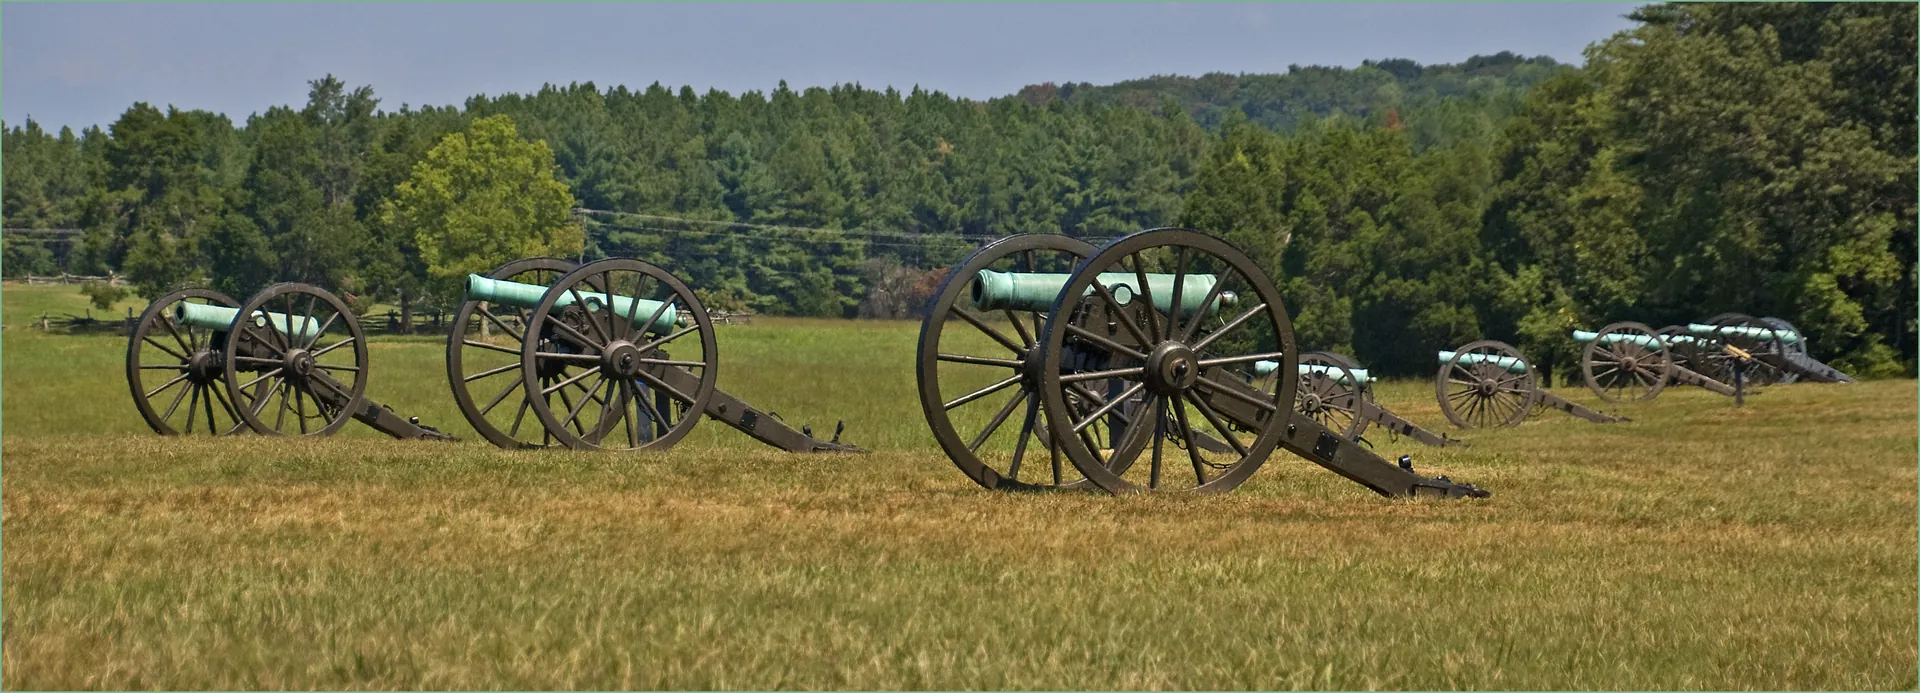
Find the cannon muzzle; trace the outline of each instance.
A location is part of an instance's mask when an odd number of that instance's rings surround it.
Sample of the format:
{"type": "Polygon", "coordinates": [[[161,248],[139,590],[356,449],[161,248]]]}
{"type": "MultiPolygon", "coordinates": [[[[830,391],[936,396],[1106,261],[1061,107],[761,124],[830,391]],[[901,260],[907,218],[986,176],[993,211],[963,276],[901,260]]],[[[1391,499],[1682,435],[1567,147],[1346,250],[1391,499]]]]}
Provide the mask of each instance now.
{"type": "MultiPolygon", "coordinates": [[[[183,301],[175,304],[173,312],[174,322],[181,324],[221,332],[227,331],[233,324],[239,310],[234,308],[212,305],[190,303],[183,301]]],[[[253,319],[255,327],[267,327],[270,323],[275,330],[303,340],[309,340],[316,336],[320,329],[319,321],[305,317],[294,318],[281,313],[257,311],[253,319]]]]}
{"type": "MultiPolygon", "coordinates": [[[[1517,358],[1475,353],[1460,355],[1460,363],[1467,365],[1475,365],[1483,363],[1490,363],[1513,373],[1524,373],[1528,370],[1525,362],[1517,358]]],[[[1439,351],[1438,356],[1439,362],[1443,364],[1452,362],[1457,354],[1453,351],[1439,351]]]]}
{"type": "MultiPolygon", "coordinates": [[[[529,310],[538,306],[548,289],[544,286],[497,280],[480,275],[469,274],[465,300],[489,302],[529,310]]],[[[613,312],[625,318],[637,326],[662,308],[663,302],[592,292],[578,292],[579,300],[585,302],[587,308],[597,311],[606,309],[610,304],[613,312]]],[[[647,331],[656,334],[669,332],[682,323],[683,317],[674,306],[668,305],[647,331]]],[[[572,305],[576,301],[574,292],[568,292],[556,301],[555,308],[572,305]]]]}
{"type": "MultiPolygon", "coordinates": [[[[981,270],[972,286],[972,300],[980,308],[986,310],[1009,309],[1044,313],[1051,310],[1055,299],[1072,275],[1067,274],[1039,273],[1009,273],[981,270]]],[[[1182,281],[1182,314],[1196,314],[1217,280],[1213,275],[1191,274],[1182,281]]],[[[1097,278],[1122,305],[1127,305],[1141,293],[1137,276],[1131,272],[1101,273],[1097,278]]],[[[1146,274],[1147,288],[1152,294],[1155,309],[1163,313],[1171,313],[1174,274],[1146,274]]],[[[1237,295],[1224,290],[1206,311],[1211,313],[1236,302],[1237,295]]]]}

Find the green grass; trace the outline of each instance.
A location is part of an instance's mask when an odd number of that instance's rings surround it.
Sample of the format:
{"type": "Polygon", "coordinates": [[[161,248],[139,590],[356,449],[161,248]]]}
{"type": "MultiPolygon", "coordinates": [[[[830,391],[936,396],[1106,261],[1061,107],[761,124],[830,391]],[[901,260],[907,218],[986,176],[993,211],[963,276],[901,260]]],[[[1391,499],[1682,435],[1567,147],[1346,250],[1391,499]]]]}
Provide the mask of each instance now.
{"type": "MultiPolygon", "coordinates": [[[[1776,387],[1741,409],[1703,390],[1670,390],[1653,403],[1615,408],[1635,421],[1597,426],[1549,411],[1515,430],[1454,432],[1473,446],[1436,451],[1378,437],[1380,451],[1495,491],[1489,501],[1388,501],[1283,452],[1236,493],[1214,498],[996,494],[973,487],[934,448],[914,401],[912,323],[762,320],[721,329],[721,387],[822,431],[845,418],[848,440],[878,451],[870,456],[787,456],[709,422],[668,454],[638,455],[499,451],[479,442],[400,444],[354,428],[334,440],[158,439],[136,417],[121,374],[122,338],[48,335],[14,325],[17,307],[61,300],[9,286],[0,352],[4,468],[0,568],[0,688],[1089,688],[1914,689],[1916,682],[1916,383],[1776,387]]],[[[373,346],[370,396],[461,436],[466,430],[446,392],[442,346],[429,339],[386,339],[373,346]]],[[[1383,383],[1380,400],[1417,422],[1443,426],[1428,382],[1383,383]]]]}

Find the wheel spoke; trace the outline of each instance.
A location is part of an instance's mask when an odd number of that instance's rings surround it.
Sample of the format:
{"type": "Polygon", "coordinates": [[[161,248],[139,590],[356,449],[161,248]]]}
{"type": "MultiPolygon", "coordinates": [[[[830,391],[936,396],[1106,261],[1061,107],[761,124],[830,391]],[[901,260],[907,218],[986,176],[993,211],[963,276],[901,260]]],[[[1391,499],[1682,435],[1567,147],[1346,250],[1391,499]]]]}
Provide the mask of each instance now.
{"type": "MultiPolygon", "coordinates": [[[[600,355],[581,354],[558,352],[546,352],[536,351],[535,355],[539,358],[572,363],[598,363],[601,359],[600,355]]],[[[514,367],[519,367],[516,363],[514,367]]]]}
{"type": "Polygon", "coordinates": [[[684,328],[669,335],[640,346],[638,350],[644,353],[653,351],[661,346],[699,329],[699,325],[695,324],[684,328]]]}
{"type": "Polygon", "coordinates": [[[514,391],[524,385],[524,380],[519,378],[514,378],[511,383],[498,394],[484,407],[479,411],[483,417],[488,413],[514,391]]]}
{"type": "Polygon", "coordinates": [[[317,358],[338,348],[356,341],[355,337],[349,337],[316,351],[310,352],[310,357],[317,358]]]}
{"type": "MultiPolygon", "coordinates": [[[[600,337],[600,343],[589,343],[601,347],[611,342],[612,338],[609,332],[611,325],[606,328],[602,328],[599,321],[594,318],[594,311],[588,309],[588,305],[584,297],[579,291],[576,285],[567,287],[567,293],[573,297],[572,305],[580,307],[587,323],[594,334],[600,337]]],[[[549,320],[557,326],[564,324],[550,315],[549,320]]],[[[603,307],[609,312],[613,310],[613,306],[609,304],[603,307]]],[[[604,280],[606,274],[602,273],[602,279],[604,280]]]]}
{"type": "Polygon", "coordinates": [[[1237,453],[1244,457],[1250,452],[1233,432],[1221,419],[1217,412],[1194,392],[1188,391],[1182,395],[1197,408],[1206,420],[1237,453]]]}
{"type": "Polygon", "coordinates": [[[1138,366],[1124,368],[1068,374],[1060,377],[1061,383],[1072,383],[1113,378],[1139,377],[1144,379],[1145,371],[1145,366],[1138,366]]]}
{"type": "MultiPolygon", "coordinates": [[[[584,408],[592,399],[592,395],[597,394],[601,385],[606,383],[608,379],[605,375],[601,375],[591,388],[587,390],[588,395],[582,397],[578,404],[572,404],[567,416],[562,421],[562,426],[573,423],[577,432],[581,430],[577,418],[584,408]]],[[[603,402],[602,422],[607,411],[609,407],[603,402]]],[[[561,393],[564,399],[564,392],[561,393]]]]}
{"type": "Polygon", "coordinates": [[[1154,438],[1152,449],[1149,482],[1149,488],[1157,489],[1160,481],[1163,455],[1163,445],[1165,438],[1165,422],[1164,399],[1156,397],[1151,402],[1154,418],[1153,434],[1154,438]]]}
{"type": "MultiPolygon", "coordinates": [[[[525,342],[524,335],[496,317],[492,312],[481,306],[478,311],[484,319],[491,322],[519,342],[525,342]]],[[[465,341],[465,343],[476,346],[480,346],[480,343],[469,341],[465,341]]],[[[460,329],[464,331],[464,325],[460,329]]]]}
{"type": "Polygon", "coordinates": [[[950,411],[953,409],[991,394],[999,390],[1017,383],[1022,379],[1021,375],[1017,374],[999,382],[945,403],[944,410],[950,411]]]}
{"type": "Polygon", "coordinates": [[[1025,347],[1031,348],[1034,343],[1034,337],[1014,314],[1011,309],[1003,309],[1003,313],[1020,337],[1025,347]]]}
{"type": "Polygon", "coordinates": [[[1082,431],[1094,422],[1101,416],[1109,412],[1144,389],[1146,385],[1143,381],[1134,384],[1119,395],[1113,398],[1096,410],[1086,418],[1073,424],[1071,430],[1077,433],[1082,431]]]}
{"type": "Polygon", "coordinates": [[[1026,347],[1013,341],[990,326],[978,317],[963,308],[953,307],[952,312],[1000,344],[1016,354],[1025,353],[1026,347]]]}
{"type": "MultiPolygon", "coordinates": [[[[1184,402],[1174,402],[1173,406],[1176,414],[1176,422],[1179,426],[1191,464],[1196,476],[1196,486],[1206,485],[1207,481],[1205,477],[1204,464],[1202,460],[1198,443],[1195,439],[1184,402]]],[[[1223,436],[1230,437],[1230,434],[1223,432],[1223,436]]],[[[1179,295],[1176,290],[1176,300],[1179,295]]]]}
{"type": "Polygon", "coordinates": [[[1020,390],[1004,405],[987,425],[973,440],[968,446],[968,451],[977,451],[1006,420],[1019,404],[1030,396],[1026,390],[1020,390]]]}
{"type": "Polygon", "coordinates": [[[992,366],[1019,369],[1024,365],[1022,361],[1010,359],[1002,359],[955,354],[939,353],[936,358],[937,361],[976,365],[992,366]]]}
{"type": "MultiPolygon", "coordinates": [[[[554,317],[549,316],[547,323],[553,329],[576,341],[578,345],[604,352],[606,346],[605,342],[594,342],[592,338],[554,317]]],[[[589,318],[588,322],[592,325],[593,321],[589,318]]]]}
{"type": "Polygon", "coordinates": [[[1184,343],[1191,342],[1213,303],[1219,298],[1225,285],[1224,281],[1216,280],[1198,307],[1187,326],[1183,330],[1181,338],[1177,341],[1184,343]]]}
{"type": "Polygon", "coordinates": [[[640,362],[644,364],[674,366],[685,368],[705,368],[707,364],[703,362],[697,361],[658,359],[641,358],[640,362]]]}
{"type": "MultiPolygon", "coordinates": [[[[169,420],[180,403],[193,388],[189,387],[181,389],[176,395],[169,405],[166,411],[160,418],[164,421],[169,420]]],[[[151,392],[148,396],[149,400],[152,396],[151,392]]]]}
{"type": "Polygon", "coordinates": [[[470,346],[499,352],[517,356],[521,353],[519,350],[500,346],[484,342],[467,339],[463,339],[462,344],[466,346],[470,346]]]}
{"type": "Polygon", "coordinates": [[[695,397],[682,393],[658,377],[644,370],[634,372],[636,376],[647,382],[648,385],[663,391],[686,404],[691,405],[695,402],[695,397]]]}
{"type": "MultiPolygon", "coordinates": [[[[640,324],[639,329],[643,334],[652,329],[654,325],[658,322],[668,308],[675,306],[677,296],[670,296],[668,301],[661,302],[661,304],[649,318],[646,322],[640,324]]],[[[636,295],[635,300],[638,300],[636,295]]]]}
{"type": "Polygon", "coordinates": [[[312,346],[320,340],[331,326],[340,316],[339,312],[334,312],[328,318],[312,336],[302,348],[311,350],[312,346]]]}
{"type": "Polygon", "coordinates": [[[1170,337],[1180,331],[1180,320],[1182,309],[1183,287],[1188,251],[1188,246],[1182,245],[1176,250],[1175,273],[1169,299],[1169,315],[1163,335],[1170,337]]]}
{"type": "Polygon", "coordinates": [[[600,367],[596,365],[583,371],[579,374],[552,386],[543,389],[540,394],[544,396],[558,391],[567,386],[575,383],[585,378],[592,376],[600,371],[600,367]]]}
{"type": "MultiPolygon", "coordinates": [[[[1117,322],[1140,344],[1144,346],[1150,346],[1156,343],[1141,331],[1139,327],[1126,314],[1123,307],[1100,280],[1096,273],[1090,285],[1095,289],[1097,295],[1109,305],[1113,307],[1118,315],[1117,322]]],[[[1154,309],[1149,305],[1144,309],[1150,312],[1154,309]]]]}
{"type": "Polygon", "coordinates": [[[1205,368],[1220,366],[1235,365],[1249,362],[1267,360],[1278,360],[1284,358],[1286,352],[1269,352],[1267,353],[1208,359],[1202,359],[1198,361],[1198,366],[1205,368]]]}
{"type": "Polygon", "coordinates": [[[1139,285],[1139,294],[1144,304],[1144,308],[1147,324],[1147,336],[1151,339],[1143,340],[1143,344],[1157,344],[1163,337],[1159,324],[1159,318],[1146,277],[1141,259],[1137,252],[1128,257],[1133,261],[1135,278],[1139,285]]]}
{"type": "Polygon", "coordinates": [[[183,362],[187,362],[191,360],[188,356],[181,354],[177,352],[148,335],[143,337],[143,341],[162,350],[177,359],[183,362]]]}
{"type": "Polygon", "coordinates": [[[1039,407],[1040,398],[1036,392],[1026,397],[1027,405],[1014,453],[1007,476],[1012,480],[1017,481],[1023,458],[1028,444],[1034,430],[1039,407]]]}
{"type": "Polygon", "coordinates": [[[179,375],[167,381],[155,389],[146,393],[144,399],[150,399],[161,392],[190,377],[190,374],[184,372],[179,375]]]}
{"type": "Polygon", "coordinates": [[[1107,349],[1111,352],[1120,354],[1140,360],[1145,360],[1146,354],[1081,327],[1068,321],[1065,325],[1068,332],[1087,340],[1107,349]]]}
{"type": "Polygon", "coordinates": [[[1204,338],[1190,347],[1193,352],[1197,353],[1203,350],[1214,341],[1236,329],[1256,315],[1267,308],[1267,304],[1261,303],[1219,328],[1210,333],[1204,338]]]}
{"type": "Polygon", "coordinates": [[[1272,402],[1264,400],[1248,395],[1236,388],[1227,387],[1204,376],[1197,378],[1197,382],[1208,386],[1216,392],[1229,396],[1260,408],[1265,411],[1272,412],[1279,408],[1272,402]]]}
{"type": "Polygon", "coordinates": [[[469,382],[518,369],[522,366],[516,362],[471,375],[463,377],[463,382],[469,382]]]}

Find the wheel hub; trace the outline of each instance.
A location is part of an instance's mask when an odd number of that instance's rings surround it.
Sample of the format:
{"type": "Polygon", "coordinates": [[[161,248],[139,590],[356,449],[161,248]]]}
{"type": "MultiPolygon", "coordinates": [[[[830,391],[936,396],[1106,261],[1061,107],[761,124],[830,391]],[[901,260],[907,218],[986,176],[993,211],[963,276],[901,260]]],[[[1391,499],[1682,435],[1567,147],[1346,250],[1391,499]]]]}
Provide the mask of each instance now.
{"type": "Polygon", "coordinates": [[[644,366],[641,360],[642,354],[636,345],[625,341],[615,341],[609,345],[602,355],[602,364],[603,370],[614,374],[623,379],[633,378],[644,366]]]}
{"type": "Polygon", "coordinates": [[[1200,368],[1196,355],[1186,345],[1176,342],[1165,342],[1158,346],[1148,355],[1145,381],[1149,389],[1160,395],[1174,395],[1192,387],[1200,377],[1200,368]]]}
{"type": "Polygon", "coordinates": [[[194,352],[190,355],[187,365],[187,371],[190,381],[198,384],[211,382],[222,377],[224,356],[211,350],[203,349],[194,352]]]}
{"type": "Polygon", "coordinates": [[[301,379],[307,378],[313,373],[315,366],[315,359],[306,349],[290,349],[283,360],[283,367],[289,373],[301,379]]]}
{"type": "Polygon", "coordinates": [[[1495,380],[1483,378],[1477,383],[1476,390],[1481,397],[1491,397],[1498,388],[1495,380]]]}
{"type": "Polygon", "coordinates": [[[1322,398],[1317,394],[1307,394],[1302,397],[1301,407],[1302,411],[1308,413],[1317,413],[1323,406],[1322,398]]]}

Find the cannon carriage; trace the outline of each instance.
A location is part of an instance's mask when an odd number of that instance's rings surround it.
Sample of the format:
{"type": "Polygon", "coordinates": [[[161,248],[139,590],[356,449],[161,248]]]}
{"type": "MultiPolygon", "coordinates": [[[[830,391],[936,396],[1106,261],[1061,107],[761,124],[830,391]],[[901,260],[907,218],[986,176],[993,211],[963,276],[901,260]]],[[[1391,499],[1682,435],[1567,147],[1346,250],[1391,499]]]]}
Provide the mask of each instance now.
{"type": "Polygon", "coordinates": [[[712,318],[688,284],[660,267],[635,259],[611,258],[580,265],[555,258],[529,258],[508,263],[484,275],[468,275],[464,300],[455,315],[446,358],[450,386],[462,414],[482,437],[502,448],[564,447],[573,449],[666,450],[682,440],[703,417],[717,420],[765,444],[792,452],[864,452],[839,440],[842,423],[830,440],[816,439],[808,426],[796,431],[767,410],[760,409],[716,387],[719,358],[712,318]]]}
{"type": "Polygon", "coordinates": [[[219,292],[203,289],[179,290],[150,303],[131,330],[125,372],[136,408],[150,428],[161,435],[195,434],[230,435],[245,431],[266,435],[329,436],[354,419],[390,437],[405,439],[451,439],[446,434],[398,414],[365,396],[370,370],[365,336],[356,317],[338,296],[310,284],[284,283],[267,288],[242,304],[219,292]]]}
{"type": "MultiPolygon", "coordinates": [[[[1296,409],[1352,440],[1360,441],[1367,430],[1375,426],[1395,437],[1407,437],[1426,445],[1436,447],[1466,445],[1465,441],[1451,437],[1442,432],[1431,431],[1394,412],[1375,401],[1372,384],[1376,379],[1350,356],[1332,352],[1310,352],[1302,355],[1298,370],[1299,385],[1296,394],[1296,409]]],[[[1269,360],[1255,363],[1255,377],[1266,381],[1276,376],[1278,364],[1269,360]]]]}
{"type": "Polygon", "coordinates": [[[1484,496],[1484,491],[1389,463],[1312,417],[1295,411],[1299,379],[1273,377],[1271,389],[1254,386],[1256,363],[1270,361],[1278,373],[1299,373],[1300,360],[1284,306],[1270,279],[1236,248],[1207,235],[1180,229],[1151,229],[1097,247],[1071,238],[1042,235],[1014,236],[987,244],[955,266],[937,292],[923,321],[916,366],[924,414],[939,444],[961,471],[983,487],[1003,489],[1096,488],[1115,493],[1151,491],[1225,492],[1246,481],[1278,447],[1286,449],[1385,496],[1484,496]],[[1046,468],[1021,476],[1028,459],[1045,454],[1046,468]]]}
{"type": "Polygon", "coordinates": [[[1517,426],[1535,411],[1543,407],[1557,410],[1594,423],[1611,423],[1627,421],[1627,417],[1608,414],[1565,399],[1540,387],[1537,370],[1517,349],[1503,342],[1481,339],[1451,351],[1437,352],[1440,366],[1435,383],[1437,397],[1443,413],[1453,424],[1461,428],[1488,428],[1517,426]]]}
{"type": "Polygon", "coordinates": [[[1669,384],[1676,383],[1700,387],[1732,398],[1755,394],[1765,386],[1805,380],[1815,382],[1852,382],[1850,377],[1806,355],[1805,339],[1789,322],[1776,318],[1754,319],[1744,315],[1726,314],[1702,323],[1666,327],[1656,331],[1636,321],[1609,324],[1597,332],[1575,331],[1572,338],[1585,345],[1581,361],[1583,377],[1590,389],[1609,402],[1653,400],[1669,384]]]}

